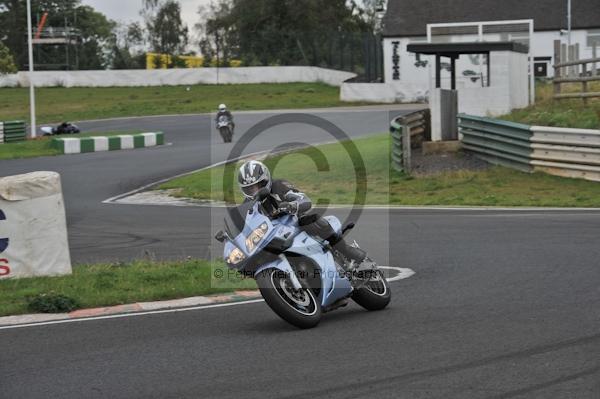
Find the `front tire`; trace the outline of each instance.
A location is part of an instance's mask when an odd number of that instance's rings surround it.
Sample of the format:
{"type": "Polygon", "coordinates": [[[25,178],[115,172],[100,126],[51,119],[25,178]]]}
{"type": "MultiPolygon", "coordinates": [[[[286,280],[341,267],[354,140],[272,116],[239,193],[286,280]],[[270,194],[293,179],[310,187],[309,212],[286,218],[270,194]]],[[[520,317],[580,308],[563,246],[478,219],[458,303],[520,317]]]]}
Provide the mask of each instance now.
{"type": "Polygon", "coordinates": [[[220,133],[225,144],[231,142],[231,130],[227,127],[221,127],[220,129],[220,133]]]}
{"type": "Polygon", "coordinates": [[[387,281],[380,270],[376,270],[375,275],[362,287],[354,291],[352,298],[359,305],[368,310],[372,311],[384,309],[391,301],[391,292],[387,281]]]}
{"type": "Polygon", "coordinates": [[[314,327],[320,322],[322,311],[320,304],[312,289],[308,288],[303,284],[302,290],[295,290],[288,275],[279,269],[272,268],[260,272],[256,277],[256,281],[262,296],[267,304],[276,314],[289,323],[301,329],[306,329],[314,327]]]}

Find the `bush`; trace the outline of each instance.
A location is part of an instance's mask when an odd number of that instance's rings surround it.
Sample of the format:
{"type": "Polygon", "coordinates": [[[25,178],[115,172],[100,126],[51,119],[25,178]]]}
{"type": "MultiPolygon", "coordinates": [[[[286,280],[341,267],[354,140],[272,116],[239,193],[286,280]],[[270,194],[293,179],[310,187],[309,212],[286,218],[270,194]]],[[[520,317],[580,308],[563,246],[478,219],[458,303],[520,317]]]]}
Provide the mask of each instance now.
{"type": "Polygon", "coordinates": [[[17,69],[15,64],[14,59],[9,50],[4,44],[0,42],[0,75],[7,74],[16,73],[17,69]]]}
{"type": "Polygon", "coordinates": [[[63,313],[72,311],[80,307],[79,303],[74,299],[63,295],[51,292],[49,293],[39,294],[33,297],[27,298],[28,305],[28,309],[33,312],[46,313],[63,313]]]}

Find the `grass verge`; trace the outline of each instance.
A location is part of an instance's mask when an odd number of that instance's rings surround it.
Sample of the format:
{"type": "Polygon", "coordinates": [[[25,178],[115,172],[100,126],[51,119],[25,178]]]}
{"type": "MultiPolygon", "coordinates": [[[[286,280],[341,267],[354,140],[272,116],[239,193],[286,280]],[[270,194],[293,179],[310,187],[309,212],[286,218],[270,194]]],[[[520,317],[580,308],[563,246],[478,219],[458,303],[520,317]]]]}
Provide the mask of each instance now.
{"type": "MultiPolygon", "coordinates": [[[[27,140],[21,142],[0,144],[0,160],[9,159],[31,158],[36,157],[61,155],[61,153],[56,149],[52,147],[52,137],[39,137],[39,138],[27,140]]],[[[112,136],[126,134],[132,134],[141,133],[141,130],[130,130],[128,131],[121,131],[101,133],[84,133],[73,135],[65,135],[57,136],[54,138],[77,138],[95,136],[112,136]]]]}
{"type": "Polygon", "coordinates": [[[201,260],[189,260],[178,262],[164,262],[136,261],[129,263],[105,264],[75,267],[71,276],[46,277],[4,280],[0,281],[0,316],[33,313],[27,305],[42,294],[61,296],[72,299],[81,308],[90,308],[139,302],[164,300],[228,292],[238,289],[256,289],[254,280],[243,280],[225,272],[224,277],[217,279],[212,277],[214,268],[223,268],[224,265],[201,260]]]}
{"type": "MultiPolygon", "coordinates": [[[[261,110],[266,109],[327,107],[347,105],[339,100],[339,88],[318,83],[292,83],[288,84],[199,85],[187,86],[91,88],[38,88],[36,92],[37,114],[40,123],[97,119],[116,117],[214,112],[219,103],[226,103],[233,112],[240,110],[261,110]]],[[[0,120],[28,120],[28,88],[3,88],[0,98],[0,120]]]]}
{"type": "MultiPolygon", "coordinates": [[[[513,121],[532,125],[595,129],[600,129],[600,98],[588,99],[588,106],[584,106],[582,99],[571,99],[555,100],[552,98],[553,94],[553,85],[549,83],[537,83],[536,88],[536,104],[526,108],[514,110],[510,114],[499,117],[501,119],[513,121]]],[[[562,92],[572,92],[581,90],[581,84],[563,84],[562,92]]],[[[600,91],[600,83],[590,85],[590,91],[600,91]]]]}
{"type": "MultiPolygon", "coordinates": [[[[448,172],[426,177],[412,177],[391,171],[389,161],[389,134],[354,140],[366,167],[367,196],[365,203],[375,205],[421,205],[474,206],[533,206],[556,207],[600,207],[600,184],[583,180],[563,178],[539,173],[529,174],[501,167],[494,167],[481,171],[470,171],[448,172]]],[[[277,156],[266,160],[267,165],[272,168],[274,177],[289,179],[314,200],[323,199],[335,204],[353,204],[356,184],[353,171],[354,167],[342,145],[337,143],[277,156]],[[319,172],[311,159],[325,155],[330,167],[329,171],[319,172]]],[[[170,181],[160,186],[159,189],[174,189],[179,197],[224,201],[223,186],[224,167],[217,167],[170,181]]],[[[234,184],[237,202],[241,200],[234,184]]]]}

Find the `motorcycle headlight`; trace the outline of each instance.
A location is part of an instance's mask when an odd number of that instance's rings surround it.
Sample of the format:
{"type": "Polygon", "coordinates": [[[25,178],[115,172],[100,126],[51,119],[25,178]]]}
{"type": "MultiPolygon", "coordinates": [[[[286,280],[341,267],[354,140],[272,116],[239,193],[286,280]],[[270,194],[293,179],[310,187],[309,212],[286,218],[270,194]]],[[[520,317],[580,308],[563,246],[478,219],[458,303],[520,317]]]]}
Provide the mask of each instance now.
{"type": "Polygon", "coordinates": [[[238,248],[234,248],[229,255],[227,259],[227,263],[234,265],[238,264],[239,263],[245,259],[246,257],[242,251],[238,248]]]}
{"type": "Polygon", "coordinates": [[[246,247],[248,252],[252,252],[264,237],[265,237],[268,230],[268,226],[267,223],[262,223],[259,227],[252,232],[245,240],[246,247]]]}

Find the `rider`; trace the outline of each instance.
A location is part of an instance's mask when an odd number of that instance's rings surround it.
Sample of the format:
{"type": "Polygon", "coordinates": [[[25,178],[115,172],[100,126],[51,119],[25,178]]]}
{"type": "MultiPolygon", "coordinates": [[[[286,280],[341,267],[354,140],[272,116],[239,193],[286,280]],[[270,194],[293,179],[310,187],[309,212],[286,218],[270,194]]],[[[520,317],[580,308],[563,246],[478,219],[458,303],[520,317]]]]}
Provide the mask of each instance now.
{"type": "MultiPolygon", "coordinates": [[[[271,198],[277,203],[279,211],[298,216],[306,214],[312,208],[312,203],[309,197],[295,188],[291,183],[285,180],[272,180],[269,169],[260,161],[248,161],[241,166],[238,172],[238,184],[247,201],[253,200],[260,189],[265,187],[270,190],[271,198]]],[[[332,246],[350,261],[349,269],[359,265],[365,260],[367,254],[361,249],[348,245],[343,238],[337,235],[327,220],[319,216],[315,221],[310,224],[301,227],[307,234],[317,236],[330,242],[332,246]]]]}
{"type": "Polygon", "coordinates": [[[230,122],[231,124],[232,130],[232,134],[235,128],[235,124],[231,112],[226,108],[228,107],[224,104],[220,104],[218,108],[218,111],[216,115],[215,121],[218,122],[220,116],[226,116],[230,122]]]}

